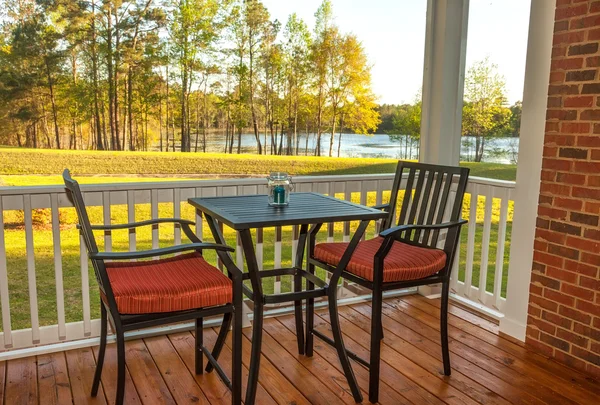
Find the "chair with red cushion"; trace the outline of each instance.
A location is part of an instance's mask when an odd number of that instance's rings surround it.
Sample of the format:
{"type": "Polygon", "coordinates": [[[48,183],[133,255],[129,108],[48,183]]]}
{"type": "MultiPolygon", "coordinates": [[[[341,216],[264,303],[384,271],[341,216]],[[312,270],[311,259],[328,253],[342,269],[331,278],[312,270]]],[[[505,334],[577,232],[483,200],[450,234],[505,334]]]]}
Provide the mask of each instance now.
{"type": "Polygon", "coordinates": [[[69,195],[77,211],[79,227],[100,288],[101,304],[101,323],[100,346],[91,394],[96,397],[101,377],[107,339],[107,328],[109,320],[116,336],[118,371],[117,376],[116,405],[123,404],[125,384],[125,364],[124,333],[132,330],[185,321],[195,320],[195,370],[198,375],[203,372],[203,353],[210,360],[205,370],[209,372],[214,368],[232,391],[232,405],[241,404],[241,381],[242,273],[233,263],[227,252],[233,251],[231,247],[201,242],[191,229],[193,222],[181,219],[159,219],[119,225],[91,225],[88,216],[79,184],[71,178],[69,171],[65,169],[63,177],[69,195]],[[192,243],[159,249],[130,252],[99,252],[93,233],[94,230],[133,229],[137,227],[171,222],[178,224],[192,243]],[[220,331],[212,353],[203,344],[203,317],[224,315],[220,331]],[[232,375],[230,381],[217,362],[233,319],[232,341],[232,375]],[[228,276],[205,260],[201,252],[205,249],[215,250],[228,271],[228,276]],[[138,259],[154,258],[148,261],[138,259]]]}
{"type": "MultiPolygon", "coordinates": [[[[468,222],[461,219],[462,205],[470,169],[399,161],[389,203],[376,207],[390,214],[382,223],[379,235],[372,239],[358,242],[351,258],[342,271],[342,276],[372,291],[372,309],[370,362],[365,361],[352,353],[347,353],[350,357],[369,368],[369,400],[377,403],[379,390],[380,343],[383,338],[382,313],[383,291],[440,283],[442,284],[441,310],[441,341],[445,376],[451,373],[448,348],[447,315],[450,276],[462,225],[468,222]]],[[[309,267],[317,266],[335,272],[349,243],[323,243],[314,245],[314,241],[310,241],[311,251],[309,267]]],[[[312,329],[313,325],[307,325],[308,332],[320,337],[320,333],[312,329]]]]}

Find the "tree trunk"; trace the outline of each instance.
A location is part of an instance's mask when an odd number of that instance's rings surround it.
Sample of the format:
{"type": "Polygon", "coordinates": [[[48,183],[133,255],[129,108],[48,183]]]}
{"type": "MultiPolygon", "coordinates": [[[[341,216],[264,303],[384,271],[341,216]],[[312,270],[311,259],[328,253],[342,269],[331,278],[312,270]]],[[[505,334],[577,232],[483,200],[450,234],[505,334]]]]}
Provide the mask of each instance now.
{"type": "Polygon", "coordinates": [[[132,106],[133,100],[133,87],[132,83],[133,75],[133,70],[131,66],[128,67],[127,86],[127,110],[129,125],[129,150],[134,152],[135,148],[133,133],[133,124],[132,126],[133,116],[132,106]]]}
{"type": "Polygon", "coordinates": [[[343,127],[343,119],[344,117],[343,112],[340,117],[340,127],[338,143],[337,157],[339,158],[340,156],[341,146],[343,127]]]}
{"type": "Polygon", "coordinates": [[[59,150],[61,147],[60,140],[60,136],[58,124],[58,116],[56,102],[54,93],[54,89],[53,80],[47,58],[46,57],[45,63],[46,67],[46,71],[50,96],[52,109],[52,113],[54,124],[54,130],[55,134],[56,146],[59,150]]]}
{"type": "Polygon", "coordinates": [[[336,122],[336,108],[334,107],[332,113],[333,111],[332,118],[332,124],[329,149],[329,155],[327,156],[332,157],[333,155],[333,148],[335,132],[336,122]]]}
{"type": "Polygon", "coordinates": [[[91,30],[92,38],[91,54],[92,64],[92,76],[94,99],[94,113],[96,145],[96,149],[100,150],[104,150],[104,146],[102,136],[102,129],[101,125],[99,104],[98,97],[99,90],[98,81],[98,64],[97,43],[96,20],[96,7],[95,0],[91,0],[92,10],[91,30]]]}

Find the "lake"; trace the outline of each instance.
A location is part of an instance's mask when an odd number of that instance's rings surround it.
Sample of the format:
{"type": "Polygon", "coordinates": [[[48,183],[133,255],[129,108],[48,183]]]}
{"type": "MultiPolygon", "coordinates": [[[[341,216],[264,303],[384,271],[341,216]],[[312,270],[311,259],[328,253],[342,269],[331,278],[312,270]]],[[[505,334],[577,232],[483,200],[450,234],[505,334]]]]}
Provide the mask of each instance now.
{"type": "MultiPolygon", "coordinates": [[[[347,134],[343,133],[340,151],[340,157],[384,158],[403,159],[416,159],[418,155],[417,143],[413,142],[406,145],[406,137],[399,135],[393,137],[383,134],[368,135],[360,134],[347,134]]],[[[486,150],[482,161],[500,163],[516,163],[517,157],[519,138],[492,138],[487,140],[486,150]]],[[[473,160],[475,139],[471,137],[462,137],[461,154],[461,160],[466,161],[473,160]]],[[[207,140],[207,152],[224,152],[224,135],[210,135],[207,140]]],[[[241,141],[241,145],[244,151],[249,152],[256,150],[256,142],[253,133],[243,133],[241,141]]],[[[327,156],[329,150],[330,134],[323,134],[321,142],[322,155],[327,156]]],[[[308,141],[309,156],[313,154],[316,143],[314,134],[310,134],[308,141]]],[[[306,134],[299,134],[300,155],[304,154],[306,142],[306,134]]],[[[339,134],[335,135],[333,154],[337,157],[339,134]]],[[[261,134],[261,141],[264,141],[264,134],[261,134]]],[[[237,138],[233,149],[237,148],[237,138]]]]}

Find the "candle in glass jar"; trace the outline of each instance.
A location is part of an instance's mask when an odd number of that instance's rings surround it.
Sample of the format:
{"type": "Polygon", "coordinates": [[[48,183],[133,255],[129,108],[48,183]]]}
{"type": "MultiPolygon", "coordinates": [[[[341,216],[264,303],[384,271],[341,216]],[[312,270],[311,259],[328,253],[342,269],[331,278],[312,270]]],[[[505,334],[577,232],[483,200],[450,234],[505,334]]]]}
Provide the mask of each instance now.
{"type": "Polygon", "coordinates": [[[279,204],[284,204],[285,202],[285,187],[279,185],[274,188],[273,193],[274,191],[274,203],[279,204]]]}

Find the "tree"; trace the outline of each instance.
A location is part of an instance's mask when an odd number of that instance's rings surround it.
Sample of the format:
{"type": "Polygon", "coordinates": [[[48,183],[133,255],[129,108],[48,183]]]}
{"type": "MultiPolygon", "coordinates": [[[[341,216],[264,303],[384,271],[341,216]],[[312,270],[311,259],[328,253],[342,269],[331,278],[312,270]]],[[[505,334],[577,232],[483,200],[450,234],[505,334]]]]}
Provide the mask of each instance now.
{"type": "Polygon", "coordinates": [[[511,114],[509,122],[509,132],[510,136],[516,137],[520,137],[520,131],[522,111],[522,101],[516,101],[510,108],[511,114]]]}
{"type": "Polygon", "coordinates": [[[468,71],[465,81],[465,102],[463,108],[463,118],[462,133],[466,135],[475,137],[475,161],[480,162],[484,153],[487,138],[503,134],[506,129],[511,112],[504,106],[506,99],[505,83],[504,79],[497,71],[497,65],[491,63],[487,58],[474,64],[468,71]]]}
{"type": "Polygon", "coordinates": [[[289,103],[288,124],[290,127],[290,132],[293,136],[292,145],[288,145],[290,153],[298,154],[298,118],[301,101],[307,90],[306,87],[308,82],[310,69],[309,58],[312,40],[308,28],[303,20],[301,20],[294,12],[289,18],[286,24],[284,32],[284,43],[283,47],[285,55],[285,61],[287,68],[287,75],[289,103]]]}
{"type": "Polygon", "coordinates": [[[403,158],[412,158],[412,149],[413,143],[418,143],[420,136],[420,131],[422,107],[421,99],[419,95],[413,104],[407,104],[403,105],[393,113],[392,122],[393,126],[390,132],[390,139],[400,141],[404,140],[404,151],[403,158]]]}

